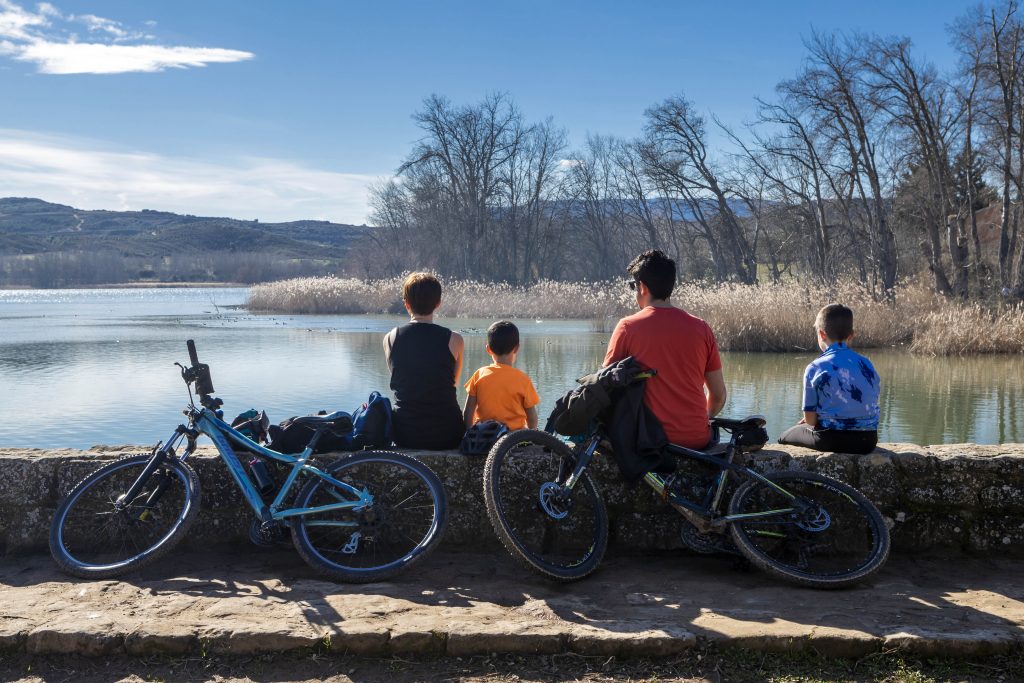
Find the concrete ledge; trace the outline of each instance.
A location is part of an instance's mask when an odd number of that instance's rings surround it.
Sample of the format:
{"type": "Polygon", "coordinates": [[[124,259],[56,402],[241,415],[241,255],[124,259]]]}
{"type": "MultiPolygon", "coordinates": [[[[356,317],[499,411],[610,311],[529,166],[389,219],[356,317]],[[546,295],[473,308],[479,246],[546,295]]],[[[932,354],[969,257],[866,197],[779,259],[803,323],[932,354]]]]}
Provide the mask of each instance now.
{"type": "MultiPolygon", "coordinates": [[[[797,469],[821,472],[853,484],[879,505],[891,527],[895,553],[934,552],[1024,556],[1024,444],[989,446],[966,444],[923,447],[907,444],[885,444],[870,455],[823,454],[795,447],[773,446],[751,456],[752,464],[759,470],[797,469]]],[[[98,446],[87,451],[64,450],[0,449],[0,554],[10,556],[46,550],[49,524],[60,498],[85,475],[107,461],[145,448],[98,446]]],[[[678,548],[679,516],[643,485],[631,488],[622,483],[610,458],[600,456],[591,468],[607,501],[611,524],[611,545],[638,550],[678,548]]],[[[426,463],[442,478],[451,501],[446,547],[498,545],[484,510],[482,495],[482,460],[444,452],[409,452],[426,463]]],[[[201,449],[190,461],[199,473],[203,489],[202,512],[187,542],[196,548],[246,543],[251,514],[212,448],[201,449]]]]}

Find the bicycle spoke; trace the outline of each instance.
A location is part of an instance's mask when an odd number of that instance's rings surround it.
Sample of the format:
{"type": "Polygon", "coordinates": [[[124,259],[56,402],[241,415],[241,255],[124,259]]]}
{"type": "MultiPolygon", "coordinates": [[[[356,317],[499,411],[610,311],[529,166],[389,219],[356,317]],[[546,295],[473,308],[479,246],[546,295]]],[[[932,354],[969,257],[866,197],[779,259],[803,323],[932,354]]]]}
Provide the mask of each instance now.
{"type": "MultiPolygon", "coordinates": [[[[348,573],[354,571],[375,572],[384,568],[391,568],[418,551],[428,541],[433,542],[432,534],[438,521],[437,498],[424,476],[400,461],[403,456],[387,454],[379,459],[369,452],[341,460],[329,470],[334,478],[359,490],[368,490],[375,502],[361,510],[337,510],[303,516],[294,522],[296,544],[305,559],[310,551],[314,566],[324,565],[330,572],[357,579],[348,573]],[[317,520],[350,520],[358,526],[339,534],[336,529],[307,523],[317,520]]],[[[326,498],[348,501],[355,499],[352,495],[322,480],[304,488],[301,495],[303,507],[317,507],[326,498]]]]}
{"type": "Polygon", "coordinates": [[[572,489],[562,487],[576,464],[567,446],[550,435],[539,432],[525,432],[523,437],[508,439],[488,457],[485,478],[485,492],[488,497],[488,511],[496,531],[507,540],[506,547],[518,554],[533,568],[560,578],[578,578],[593,570],[600,560],[607,529],[603,502],[585,471],[572,489]]]}
{"type": "Polygon", "coordinates": [[[789,499],[774,487],[756,483],[749,485],[735,498],[729,514],[753,514],[783,507],[786,500],[791,501],[791,512],[779,517],[742,519],[733,522],[734,535],[738,545],[761,559],[768,569],[775,567],[783,574],[794,572],[806,578],[806,583],[825,582],[834,579],[838,583],[846,577],[854,577],[876,566],[885,556],[879,549],[889,547],[886,531],[860,503],[840,488],[844,485],[816,475],[794,473],[777,476],[777,480],[796,499],[789,499]]]}
{"type": "Polygon", "coordinates": [[[159,473],[168,479],[160,498],[149,505],[145,505],[156,489],[147,486],[131,500],[119,506],[117,502],[138,478],[148,462],[148,456],[139,456],[102,468],[94,479],[88,479],[77,487],[69,499],[69,508],[58,515],[60,532],[59,549],[68,569],[83,572],[109,570],[135,562],[161,545],[179,528],[186,509],[186,476],[173,470],[164,469],[159,473]]]}

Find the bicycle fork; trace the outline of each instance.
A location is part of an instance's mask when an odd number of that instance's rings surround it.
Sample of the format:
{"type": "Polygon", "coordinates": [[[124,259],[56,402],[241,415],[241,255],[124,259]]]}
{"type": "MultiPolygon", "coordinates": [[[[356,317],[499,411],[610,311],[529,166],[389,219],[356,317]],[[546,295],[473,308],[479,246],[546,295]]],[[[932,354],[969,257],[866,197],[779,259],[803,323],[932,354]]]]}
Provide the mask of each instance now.
{"type": "Polygon", "coordinates": [[[560,463],[557,481],[560,482],[565,478],[565,482],[560,484],[561,488],[571,491],[582,476],[583,471],[588,467],[599,444],[599,439],[593,436],[582,450],[576,459],[575,465],[572,471],[566,479],[567,462],[563,459],[560,463]]]}
{"type": "MultiPolygon", "coordinates": [[[[126,492],[115,501],[115,508],[119,511],[123,511],[128,508],[152,478],[156,484],[143,503],[141,512],[132,517],[138,521],[146,521],[162,496],[170,485],[171,476],[161,467],[168,457],[175,457],[174,446],[185,436],[191,436],[189,428],[180,425],[163,446],[159,442],[154,448],[153,455],[143,470],[126,492]]],[[[181,459],[187,458],[192,449],[188,448],[181,459]]],[[[190,438],[190,445],[195,441],[190,438]]]]}
{"type": "Polygon", "coordinates": [[[543,483],[539,489],[537,503],[538,509],[553,519],[558,520],[564,519],[569,513],[571,509],[571,500],[569,495],[582,476],[583,472],[590,463],[600,440],[595,437],[581,450],[572,463],[572,471],[569,468],[571,461],[566,457],[560,458],[558,472],[554,480],[543,483]]]}

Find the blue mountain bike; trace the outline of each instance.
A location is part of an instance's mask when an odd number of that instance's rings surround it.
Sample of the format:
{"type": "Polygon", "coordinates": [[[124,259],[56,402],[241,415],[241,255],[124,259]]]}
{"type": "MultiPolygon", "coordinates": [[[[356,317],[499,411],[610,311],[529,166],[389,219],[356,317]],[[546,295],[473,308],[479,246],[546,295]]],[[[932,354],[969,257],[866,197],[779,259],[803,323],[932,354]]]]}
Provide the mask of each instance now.
{"type": "Polygon", "coordinates": [[[150,453],[123,457],[95,471],[75,486],[59,506],[51,525],[49,546],[56,563],[67,573],[84,578],[111,578],[153,563],[183,539],[199,514],[201,490],[199,479],[188,461],[201,435],[209,437],[256,517],[249,535],[260,546],[284,541],[289,533],[299,555],[320,574],[344,582],[369,582],[388,578],[426,557],[441,540],[447,520],[447,499],[441,482],[429,468],[411,457],[388,451],[364,451],[344,456],[321,469],[309,462],[319,440],[326,433],[350,429],[349,415],[342,413],[297,418],[314,432],[302,454],[289,455],[264,447],[223,422],[222,399],[216,398],[208,365],[199,363],[193,340],[187,340],[191,366],[178,365],[189,392],[189,404],[183,412],[188,419],[150,453]],[[290,466],[278,487],[271,472],[290,466]],[[237,455],[237,451],[252,457],[249,474],[237,455]],[[198,407],[192,393],[193,384],[200,400],[198,407]]]}

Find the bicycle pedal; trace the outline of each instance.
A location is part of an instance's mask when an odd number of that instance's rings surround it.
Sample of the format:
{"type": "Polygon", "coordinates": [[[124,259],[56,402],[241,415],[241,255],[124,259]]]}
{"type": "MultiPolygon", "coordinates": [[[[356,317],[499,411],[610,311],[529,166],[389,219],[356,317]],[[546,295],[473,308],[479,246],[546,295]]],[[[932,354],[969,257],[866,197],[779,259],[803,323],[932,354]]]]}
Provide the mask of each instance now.
{"type": "Polygon", "coordinates": [[[702,532],[684,516],[679,532],[680,540],[684,546],[693,552],[703,555],[727,555],[742,558],[742,555],[727,533],[702,532]]]}

